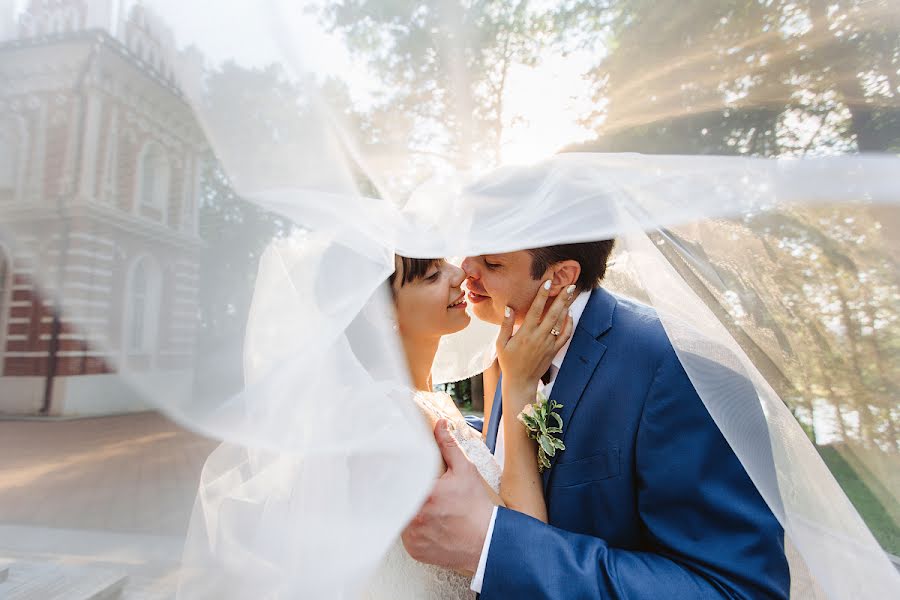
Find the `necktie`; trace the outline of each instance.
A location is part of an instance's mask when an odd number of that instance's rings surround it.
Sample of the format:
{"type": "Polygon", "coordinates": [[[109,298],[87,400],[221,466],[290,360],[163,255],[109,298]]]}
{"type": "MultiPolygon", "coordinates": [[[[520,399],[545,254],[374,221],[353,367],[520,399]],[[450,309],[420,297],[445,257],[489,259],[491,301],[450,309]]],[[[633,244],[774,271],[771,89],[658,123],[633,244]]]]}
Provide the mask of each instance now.
{"type": "Polygon", "coordinates": [[[552,379],[554,372],[554,367],[552,364],[547,370],[541,377],[541,381],[545,386],[549,384],[552,379]]]}

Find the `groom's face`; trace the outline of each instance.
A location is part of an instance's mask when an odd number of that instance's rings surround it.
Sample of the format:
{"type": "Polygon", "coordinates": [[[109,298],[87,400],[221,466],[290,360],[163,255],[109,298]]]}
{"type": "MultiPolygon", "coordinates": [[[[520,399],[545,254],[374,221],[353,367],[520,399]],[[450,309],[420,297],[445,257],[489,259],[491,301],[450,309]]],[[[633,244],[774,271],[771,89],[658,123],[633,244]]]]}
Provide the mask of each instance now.
{"type": "Polygon", "coordinates": [[[517,324],[523,320],[544,278],[533,279],[531,271],[532,255],[527,251],[517,251],[508,253],[492,254],[468,257],[462,262],[462,267],[466,274],[467,298],[475,316],[484,321],[498,324],[503,321],[506,305],[515,310],[515,317],[517,324]]]}

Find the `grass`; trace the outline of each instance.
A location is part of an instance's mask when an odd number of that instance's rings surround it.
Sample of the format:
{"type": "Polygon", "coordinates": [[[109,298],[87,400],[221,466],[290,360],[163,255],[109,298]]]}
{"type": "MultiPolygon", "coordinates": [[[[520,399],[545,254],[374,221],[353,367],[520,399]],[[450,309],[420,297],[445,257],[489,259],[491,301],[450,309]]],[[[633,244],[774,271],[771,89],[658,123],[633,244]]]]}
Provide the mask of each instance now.
{"type": "Polygon", "coordinates": [[[835,448],[828,446],[819,446],[817,448],[824,461],[877,540],[887,552],[896,556],[900,555],[900,528],[876,496],[847,461],[841,455],[835,448]]]}

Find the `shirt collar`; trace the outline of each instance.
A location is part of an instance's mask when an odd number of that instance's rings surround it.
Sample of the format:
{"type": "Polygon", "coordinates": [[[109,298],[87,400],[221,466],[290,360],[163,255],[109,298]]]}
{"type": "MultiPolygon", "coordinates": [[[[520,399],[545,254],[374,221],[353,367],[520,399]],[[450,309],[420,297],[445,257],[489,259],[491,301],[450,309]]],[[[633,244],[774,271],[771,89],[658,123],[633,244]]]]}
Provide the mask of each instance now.
{"type": "MultiPolygon", "coordinates": [[[[591,296],[591,289],[580,293],[570,306],[569,311],[573,319],[573,326],[572,333],[576,329],[591,296]]],[[[550,364],[558,371],[561,367],[571,342],[572,336],[570,338],[553,359],[550,364]]]]}
{"type": "MultiPolygon", "coordinates": [[[[592,290],[582,291],[570,306],[569,311],[573,319],[573,325],[572,329],[573,335],[588,303],[591,296],[592,290]]],[[[571,342],[572,335],[566,343],[555,356],[551,362],[551,367],[553,370],[553,379],[561,367],[571,342]]],[[[519,330],[520,325],[515,323],[513,333],[519,330]]]]}

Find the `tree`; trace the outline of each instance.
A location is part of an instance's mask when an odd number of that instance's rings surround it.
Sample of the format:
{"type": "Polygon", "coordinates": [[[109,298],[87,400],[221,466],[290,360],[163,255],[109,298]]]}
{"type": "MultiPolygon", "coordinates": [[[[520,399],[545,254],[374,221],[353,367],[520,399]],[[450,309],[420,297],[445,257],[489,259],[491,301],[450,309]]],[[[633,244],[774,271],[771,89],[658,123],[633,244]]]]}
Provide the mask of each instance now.
{"type": "Polygon", "coordinates": [[[546,36],[545,22],[522,1],[512,3],[483,1],[459,3],[430,0],[426,2],[401,1],[385,3],[377,0],[348,0],[324,6],[320,15],[329,29],[342,35],[352,54],[369,65],[383,86],[375,106],[364,116],[367,152],[380,167],[390,169],[399,188],[408,191],[432,173],[450,168],[465,170],[475,167],[489,167],[498,164],[504,124],[504,96],[509,70],[513,64],[529,64],[536,59],[542,39],[546,36]]]}
{"type": "MultiPolygon", "coordinates": [[[[199,231],[206,244],[200,267],[199,322],[196,375],[199,394],[220,397],[239,391],[243,384],[243,341],[260,256],[271,241],[290,232],[294,225],[283,217],[265,210],[237,194],[231,178],[232,172],[239,177],[243,186],[252,189],[257,179],[269,176],[282,178],[286,166],[266,162],[276,155],[285,156],[289,153],[272,153],[265,150],[290,135],[284,129],[284,123],[295,123],[303,115],[301,98],[297,90],[285,82],[276,68],[249,70],[228,62],[206,78],[203,114],[214,137],[209,141],[218,155],[211,156],[202,175],[202,198],[199,210],[199,231]],[[226,173],[226,166],[231,166],[234,171],[226,173]]],[[[287,143],[301,143],[302,138],[287,143]]]]}
{"type": "Polygon", "coordinates": [[[580,22],[581,46],[602,45],[610,49],[591,73],[596,85],[595,110],[584,118],[598,133],[598,141],[586,147],[592,149],[677,153],[747,154],[764,156],[854,151],[892,151],[900,142],[900,82],[897,75],[900,66],[899,25],[887,2],[760,1],[748,2],[647,2],[640,0],[567,2],[555,15],[561,35],[568,35],[561,27],[580,22]]]}

